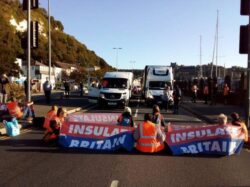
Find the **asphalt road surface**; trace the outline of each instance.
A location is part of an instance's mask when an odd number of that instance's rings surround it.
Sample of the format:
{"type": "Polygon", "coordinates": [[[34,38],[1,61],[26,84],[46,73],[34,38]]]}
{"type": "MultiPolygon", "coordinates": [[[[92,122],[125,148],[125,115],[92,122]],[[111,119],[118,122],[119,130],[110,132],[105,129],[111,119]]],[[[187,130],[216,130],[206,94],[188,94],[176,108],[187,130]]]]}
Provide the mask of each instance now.
{"type": "MultiPolygon", "coordinates": [[[[43,135],[43,131],[36,128],[23,130],[20,136],[13,138],[8,138],[0,140],[0,156],[1,160],[0,165],[0,185],[3,186],[92,186],[102,186],[106,187],[113,186],[250,186],[250,153],[247,149],[243,149],[240,155],[235,155],[227,157],[209,156],[172,156],[168,150],[155,154],[143,154],[134,150],[130,153],[121,150],[113,153],[103,153],[84,150],[70,150],[61,148],[54,146],[48,146],[41,141],[43,135]]],[[[181,108],[179,115],[174,115],[163,110],[162,112],[168,121],[175,124],[195,124],[199,125],[205,123],[181,108]]],[[[133,115],[136,123],[143,119],[143,115],[147,112],[151,113],[152,109],[146,107],[138,102],[134,102],[132,106],[133,115]]],[[[123,109],[112,109],[100,110],[95,107],[91,109],[85,108],[84,112],[116,112],[121,113],[123,109]]]]}

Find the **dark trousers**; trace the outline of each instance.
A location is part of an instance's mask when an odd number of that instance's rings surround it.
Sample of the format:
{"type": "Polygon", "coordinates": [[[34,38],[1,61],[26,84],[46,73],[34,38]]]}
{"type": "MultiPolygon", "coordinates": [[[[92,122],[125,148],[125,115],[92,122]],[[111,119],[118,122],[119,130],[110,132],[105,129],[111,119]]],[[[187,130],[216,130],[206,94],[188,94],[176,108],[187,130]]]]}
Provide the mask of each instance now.
{"type": "Polygon", "coordinates": [[[45,92],[46,102],[48,105],[50,102],[51,91],[45,91],[44,94],[45,92]]]}

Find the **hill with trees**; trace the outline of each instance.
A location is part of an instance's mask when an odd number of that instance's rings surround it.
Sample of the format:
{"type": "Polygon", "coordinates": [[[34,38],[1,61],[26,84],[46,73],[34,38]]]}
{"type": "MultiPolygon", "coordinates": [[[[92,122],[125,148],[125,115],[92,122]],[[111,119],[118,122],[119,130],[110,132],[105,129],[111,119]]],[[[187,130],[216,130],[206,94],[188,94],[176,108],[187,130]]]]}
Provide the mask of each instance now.
{"type": "MultiPolygon", "coordinates": [[[[1,0],[0,3],[0,62],[1,64],[0,69],[0,73],[5,72],[12,75],[17,75],[21,71],[15,63],[16,58],[20,58],[26,61],[26,50],[21,45],[26,42],[25,38],[27,34],[26,33],[26,29],[20,28],[21,22],[23,26],[25,22],[27,23],[26,11],[23,11],[21,2],[18,0],[1,0]]],[[[57,61],[72,64],[76,64],[83,70],[88,67],[94,66],[98,66],[101,68],[101,72],[97,72],[97,74],[103,74],[103,72],[112,69],[112,67],[108,65],[106,61],[100,57],[96,55],[94,51],[90,50],[83,44],[78,41],[72,36],[64,32],[64,27],[62,23],[58,20],[54,19],[54,17],[51,17],[51,27],[52,49],[52,65],[56,63],[57,61]]],[[[32,49],[31,57],[33,61],[39,61],[45,64],[48,64],[48,15],[46,9],[40,8],[32,11],[32,21],[39,21],[39,47],[36,49],[32,49]]]]}

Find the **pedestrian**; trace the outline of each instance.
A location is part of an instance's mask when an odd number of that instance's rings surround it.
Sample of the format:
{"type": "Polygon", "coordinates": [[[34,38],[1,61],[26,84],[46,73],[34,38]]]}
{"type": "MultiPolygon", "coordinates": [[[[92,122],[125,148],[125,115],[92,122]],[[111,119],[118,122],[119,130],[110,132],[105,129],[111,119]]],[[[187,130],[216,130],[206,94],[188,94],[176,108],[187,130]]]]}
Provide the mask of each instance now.
{"type": "Polygon", "coordinates": [[[50,99],[51,95],[52,86],[47,76],[46,80],[43,85],[43,88],[46,99],[46,103],[49,104],[50,103],[50,99]]]}
{"type": "Polygon", "coordinates": [[[231,118],[232,118],[231,124],[234,126],[242,127],[242,131],[243,131],[245,135],[244,140],[246,142],[248,142],[248,131],[245,123],[241,121],[238,113],[235,112],[231,114],[231,118]]]}
{"type": "Polygon", "coordinates": [[[6,103],[8,98],[7,89],[7,85],[9,84],[9,80],[6,74],[4,72],[1,76],[0,81],[0,100],[1,98],[0,102],[4,104],[5,103],[6,103]]]}
{"type": "Polygon", "coordinates": [[[146,113],[144,116],[144,120],[143,123],[139,124],[134,133],[134,137],[136,141],[136,149],[142,152],[152,153],[157,152],[158,152],[164,149],[165,145],[164,147],[165,133],[161,130],[160,126],[156,125],[155,124],[151,122],[151,119],[150,114],[146,113]]]}
{"type": "Polygon", "coordinates": [[[208,103],[209,89],[207,84],[206,83],[203,90],[204,102],[205,104],[209,104],[208,103]]]}
{"type": "Polygon", "coordinates": [[[50,131],[47,131],[47,133],[43,138],[44,141],[47,142],[53,142],[57,143],[59,136],[61,127],[63,123],[64,122],[67,115],[67,110],[63,108],[59,108],[57,111],[57,115],[50,121],[50,131]]]}
{"type": "Polygon", "coordinates": [[[218,85],[216,81],[213,81],[213,83],[211,91],[212,92],[211,97],[211,101],[210,105],[216,105],[218,90],[218,85]]]}
{"type": "Polygon", "coordinates": [[[83,94],[83,83],[81,81],[79,85],[80,87],[80,95],[82,98],[83,94]]]}
{"type": "Polygon", "coordinates": [[[193,103],[196,103],[197,95],[198,88],[196,84],[193,84],[193,85],[191,89],[192,93],[192,99],[193,103]]]}
{"type": "Polygon", "coordinates": [[[160,113],[160,109],[158,105],[154,105],[153,108],[153,115],[151,121],[155,124],[159,126],[165,127],[165,124],[163,115],[160,113]]]}
{"type": "Polygon", "coordinates": [[[117,121],[118,123],[118,125],[124,126],[128,126],[133,127],[134,125],[132,114],[131,108],[129,107],[125,107],[124,111],[119,117],[117,121]]]}
{"type": "Polygon", "coordinates": [[[70,92],[70,85],[68,81],[65,81],[64,83],[65,93],[65,97],[68,98],[69,98],[70,92]]]}
{"type": "Polygon", "coordinates": [[[165,109],[167,112],[170,106],[173,102],[173,96],[172,91],[171,91],[169,86],[166,86],[163,92],[162,100],[163,102],[162,104],[164,109],[165,109]]]}
{"type": "Polygon", "coordinates": [[[227,84],[228,83],[225,83],[223,89],[224,105],[225,104],[226,105],[228,101],[229,93],[230,89],[227,84]]]}
{"type": "Polygon", "coordinates": [[[218,121],[219,126],[220,125],[226,125],[227,123],[227,116],[225,114],[221,113],[221,115],[220,113],[217,119],[218,121]]]}
{"type": "Polygon", "coordinates": [[[180,87],[177,85],[175,85],[173,94],[174,102],[174,109],[173,113],[176,114],[178,114],[179,110],[179,102],[181,101],[181,97],[182,93],[180,87]]]}

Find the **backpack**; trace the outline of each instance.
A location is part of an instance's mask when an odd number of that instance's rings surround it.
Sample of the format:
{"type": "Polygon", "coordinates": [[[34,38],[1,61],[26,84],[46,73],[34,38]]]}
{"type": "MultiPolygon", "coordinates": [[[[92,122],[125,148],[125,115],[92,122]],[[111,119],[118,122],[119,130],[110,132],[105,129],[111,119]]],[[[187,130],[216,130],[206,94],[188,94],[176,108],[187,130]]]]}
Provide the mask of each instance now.
{"type": "Polygon", "coordinates": [[[122,116],[122,119],[119,123],[119,125],[124,126],[130,126],[131,121],[131,117],[129,116],[122,116]]]}
{"type": "Polygon", "coordinates": [[[8,121],[4,120],[3,122],[5,126],[7,135],[12,137],[15,136],[19,135],[20,133],[20,129],[18,125],[18,122],[16,118],[14,118],[10,121],[8,121]]]}

